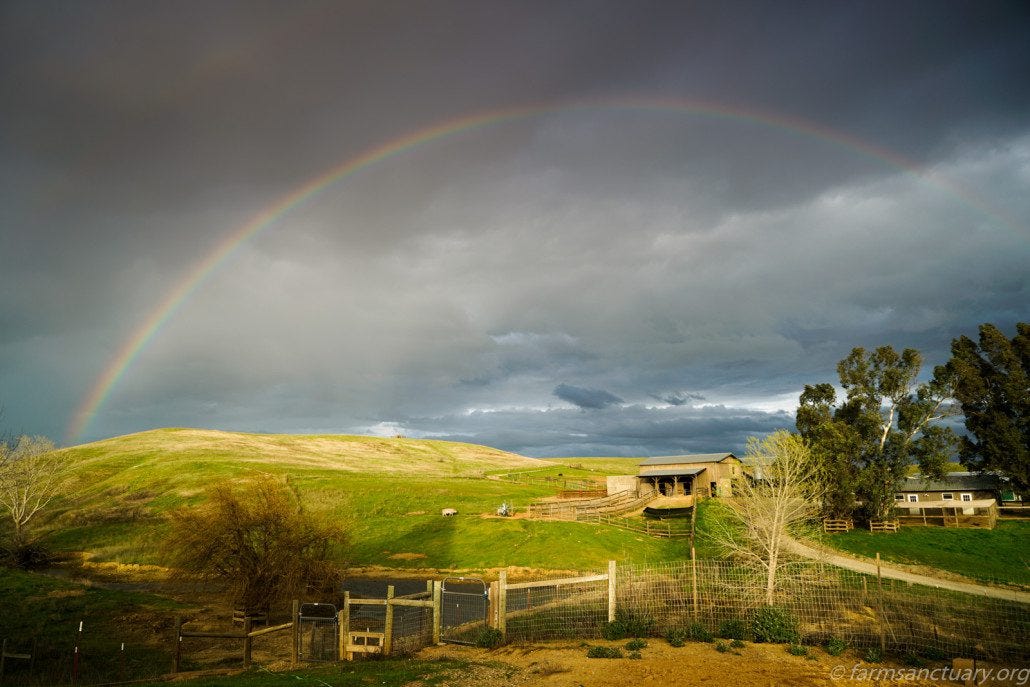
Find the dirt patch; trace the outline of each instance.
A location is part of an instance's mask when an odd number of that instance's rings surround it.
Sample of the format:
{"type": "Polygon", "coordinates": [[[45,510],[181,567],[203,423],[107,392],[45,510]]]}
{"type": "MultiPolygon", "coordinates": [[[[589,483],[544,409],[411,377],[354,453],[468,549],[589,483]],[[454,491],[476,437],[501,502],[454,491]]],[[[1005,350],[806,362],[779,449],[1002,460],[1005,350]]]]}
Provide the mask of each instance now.
{"type": "MultiPolygon", "coordinates": [[[[853,655],[831,657],[816,649],[810,649],[811,657],[791,656],[782,645],[748,645],[733,652],[718,652],[713,644],[689,643],[683,648],[673,648],[661,639],[650,639],[638,659],[630,659],[624,642],[552,642],[527,645],[512,645],[493,650],[453,645],[427,648],[418,654],[420,658],[432,660],[445,657],[511,667],[505,684],[527,687],[600,687],[704,685],[708,687],[724,687],[790,685],[798,687],[821,687],[833,685],[900,685],[923,687],[950,685],[954,683],[932,681],[899,673],[872,673],[877,669],[913,670],[894,664],[866,664],[853,655]],[[616,659],[587,658],[588,646],[604,646],[620,649],[626,658],[616,659]]],[[[485,675],[482,681],[473,673],[463,674],[450,683],[462,687],[496,687],[496,675],[485,675]]]]}
{"type": "Polygon", "coordinates": [[[403,552],[401,553],[396,553],[389,556],[390,559],[397,560],[415,560],[427,558],[426,554],[418,553],[403,552]]]}

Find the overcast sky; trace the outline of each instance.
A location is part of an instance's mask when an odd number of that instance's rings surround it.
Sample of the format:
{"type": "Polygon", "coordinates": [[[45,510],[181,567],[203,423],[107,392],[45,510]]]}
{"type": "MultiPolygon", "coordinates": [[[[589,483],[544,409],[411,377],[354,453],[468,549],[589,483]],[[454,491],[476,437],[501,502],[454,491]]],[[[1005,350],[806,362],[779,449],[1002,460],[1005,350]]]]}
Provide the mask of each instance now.
{"type": "Polygon", "coordinates": [[[951,339],[992,321],[1008,333],[1030,317],[1030,7],[1024,2],[525,2],[256,2],[29,2],[0,3],[0,427],[75,443],[167,425],[250,431],[359,433],[459,439],[533,455],[636,455],[742,450],[746,437],[790,426],[802,385],[836,380],[835,364],[855,346],[917,347],[931,366],[946,360],[951,339]],[[216,266],[131,358],[79,435],[69,435],[76,416],[120,351],[175,288],[246,223],[332,168],[407,137],[419,142],[328,184],[245,241],[216,266]],[[492,112],[509,114],[429,139],[433,127],[492,112]]]}

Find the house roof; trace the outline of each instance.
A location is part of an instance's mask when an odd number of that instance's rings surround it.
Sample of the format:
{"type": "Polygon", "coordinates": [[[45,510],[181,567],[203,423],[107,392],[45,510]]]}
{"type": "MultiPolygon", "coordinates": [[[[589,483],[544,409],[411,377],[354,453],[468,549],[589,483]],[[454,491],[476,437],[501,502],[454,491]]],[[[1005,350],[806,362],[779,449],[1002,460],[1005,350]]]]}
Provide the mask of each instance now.
{"type": "Polygon", "coordinates": [[[709,454],[695,454],[653,457],[644,459],[640,464],[642,466],[684,464],[692,464],[715,463],[719,462],[727,458],[737,458],[731,453],[711,453],[709,454]]]}
{"type": "Polygon", "coordinates": [[[991,491],[998,490],[1005,486],[1005,480],[996,475],[962,472],[946,474],[943,480],[925,479],[922,475],[908,476],[900,490],[904,492],[924,492],[965,490],[970,491],[978,490],[983,491],[991,491]]]}
{"type": "Polygon", "coordinates": [[[705,468],[672,468],[668,469],[660,469],[646,470],[641,472],[637,477],[655,477],[678,476],[695,476],[705,470],[705,468]]]}

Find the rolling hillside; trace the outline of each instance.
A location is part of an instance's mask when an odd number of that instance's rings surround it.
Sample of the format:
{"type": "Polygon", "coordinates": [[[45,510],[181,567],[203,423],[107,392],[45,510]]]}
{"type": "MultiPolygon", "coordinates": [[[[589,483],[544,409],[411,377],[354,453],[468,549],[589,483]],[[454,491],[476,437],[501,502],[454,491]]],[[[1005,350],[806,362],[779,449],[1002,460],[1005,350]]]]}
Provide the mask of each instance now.
{"type": "Polygon", "coordinates": [[[523,457],[488,447],[441,441],[353,436],[305,436],[250,434],[191,429],[158,429],[61,450],[73,468],[68,495],[57,504],[49,521],[51,546],[65,551],[86,551],[96,559],[132,563],[160,563],[159,544],[165,532],[165,516],[171,508],[201,502],[206,487],[225,480],[238,481],[259,474],[287,474],[300,491],[307,507],[346,525],[352,544],[339,556],[357,566],[476,568],[510,565],[562,569],[596,569],[612,556],[627,560],[658,560],[677,555],[668,541],[640,540],[623,531],[579,523],[542,522],[492,517],[502,501],[523,510],[532,499],[555,494],[561,482],[538,479],[514,483],[489,477],[510,472],[569,478],[603,476],[596,466],[577,466],[523,457]],[[441,508],[458,508],[458,518],[441,518],[441,508]]]}

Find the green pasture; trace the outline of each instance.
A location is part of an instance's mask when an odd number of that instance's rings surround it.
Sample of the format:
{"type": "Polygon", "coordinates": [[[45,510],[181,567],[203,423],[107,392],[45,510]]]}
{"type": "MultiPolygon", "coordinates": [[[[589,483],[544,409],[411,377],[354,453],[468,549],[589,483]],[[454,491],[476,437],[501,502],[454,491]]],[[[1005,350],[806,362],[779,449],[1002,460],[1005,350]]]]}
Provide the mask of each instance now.
{"type": "Polygon", "coordinates": [[[896,533],[873,533],[858,528],[847,533],[826,535],[824,542],[843,551],[871,558],[879,552],[883,560],[909,565],[916,565],[937,568],[980,581],[1030,586],[1030,522],[1000,520],[994,530],[963,528],[925,527],[903,527],[896,533]]]}

